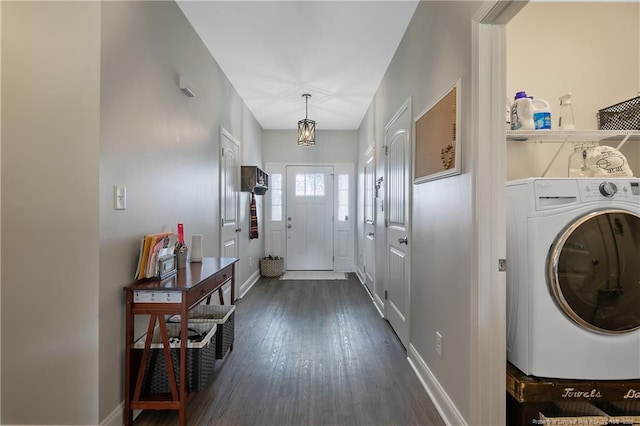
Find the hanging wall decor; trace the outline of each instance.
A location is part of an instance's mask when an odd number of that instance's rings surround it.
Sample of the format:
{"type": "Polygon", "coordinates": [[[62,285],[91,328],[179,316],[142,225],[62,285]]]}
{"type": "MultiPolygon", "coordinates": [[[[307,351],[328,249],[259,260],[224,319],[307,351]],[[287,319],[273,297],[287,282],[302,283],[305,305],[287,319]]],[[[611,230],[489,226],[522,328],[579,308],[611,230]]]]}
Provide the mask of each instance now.
{"type": "Polygon", "coordinates": [[[460,141],[458,124],[460,120],[461,78],[441,97],[415,119],[414,181],[414,185],[421,183],[454,175],[461,173],[460,146],[460,141]]]}

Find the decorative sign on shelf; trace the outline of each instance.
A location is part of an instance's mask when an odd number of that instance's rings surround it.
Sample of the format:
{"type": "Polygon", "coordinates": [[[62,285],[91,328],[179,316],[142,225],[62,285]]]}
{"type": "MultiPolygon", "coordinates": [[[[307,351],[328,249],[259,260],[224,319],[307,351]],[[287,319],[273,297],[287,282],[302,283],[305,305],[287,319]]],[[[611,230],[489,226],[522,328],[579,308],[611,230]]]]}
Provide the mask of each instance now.
{"type": "Polygon", "coordinates": [[[414,163],[414,184],[417,184],[454,175],[461,173],[460,146],[459,130],[457,126],[460,120],[461,78],[441,97],[415,119],[415,127],[416,131],[414,163]]]}

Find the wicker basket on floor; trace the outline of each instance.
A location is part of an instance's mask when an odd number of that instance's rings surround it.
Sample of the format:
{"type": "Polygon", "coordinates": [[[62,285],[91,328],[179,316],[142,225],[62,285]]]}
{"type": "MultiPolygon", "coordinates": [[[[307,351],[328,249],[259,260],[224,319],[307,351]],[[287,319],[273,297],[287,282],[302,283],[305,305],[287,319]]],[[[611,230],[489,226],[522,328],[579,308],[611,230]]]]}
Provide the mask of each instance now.
{"type": "Polygon", "coordinates": [[[260,267],[261,275],[265,277],[278,277],[282,275],[284,271],[284,258],[270,259],[269,257],[260,259],[260,267]]]}

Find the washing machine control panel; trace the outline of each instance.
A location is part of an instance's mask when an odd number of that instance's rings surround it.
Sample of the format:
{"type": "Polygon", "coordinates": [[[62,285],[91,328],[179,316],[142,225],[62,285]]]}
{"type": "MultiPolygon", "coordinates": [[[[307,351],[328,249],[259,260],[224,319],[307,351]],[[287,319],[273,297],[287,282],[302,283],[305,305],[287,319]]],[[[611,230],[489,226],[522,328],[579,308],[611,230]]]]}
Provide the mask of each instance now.
{"type": "Polygon", "coordinates": [[[610,182],[604,182],[599,185],[599,190],[602,195],[608,198],[612,197],[617,191],[617,187],[614,183],[610,182]]]}
{"type": "Polygon", "coordinates": [[[605,199],[613,199],[623,201],[633,201],[640,202],[640,180],[621,180],[613,181],[589,179],[578,180],[579,191],[583,202],[588,201],[595,201],[605,199]]]}

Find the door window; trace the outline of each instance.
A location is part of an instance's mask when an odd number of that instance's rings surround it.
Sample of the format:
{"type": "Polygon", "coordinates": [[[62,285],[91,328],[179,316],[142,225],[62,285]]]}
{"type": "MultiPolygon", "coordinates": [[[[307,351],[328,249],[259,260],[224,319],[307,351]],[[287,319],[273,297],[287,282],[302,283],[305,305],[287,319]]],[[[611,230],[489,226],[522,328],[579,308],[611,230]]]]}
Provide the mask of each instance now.
{"type": "Polygon", "coordinates": [[[324,174],[320,173],[307,173],[305,174],[296,174],[295,178],[296,188],[296,196],[301,196],[324,197],[325,193],[325,189],[324,174]]]}
{"type": "Polygon", "coordinates": [[[565,230],[551,248],[548,273],[550,289],[558,305],[569,318],[578,324],[592,331],[609,334],[618,334],[632,331],[640,328],[640,217],[621,210],[607,210],[589,214],[575,222],[565,230]]]}

